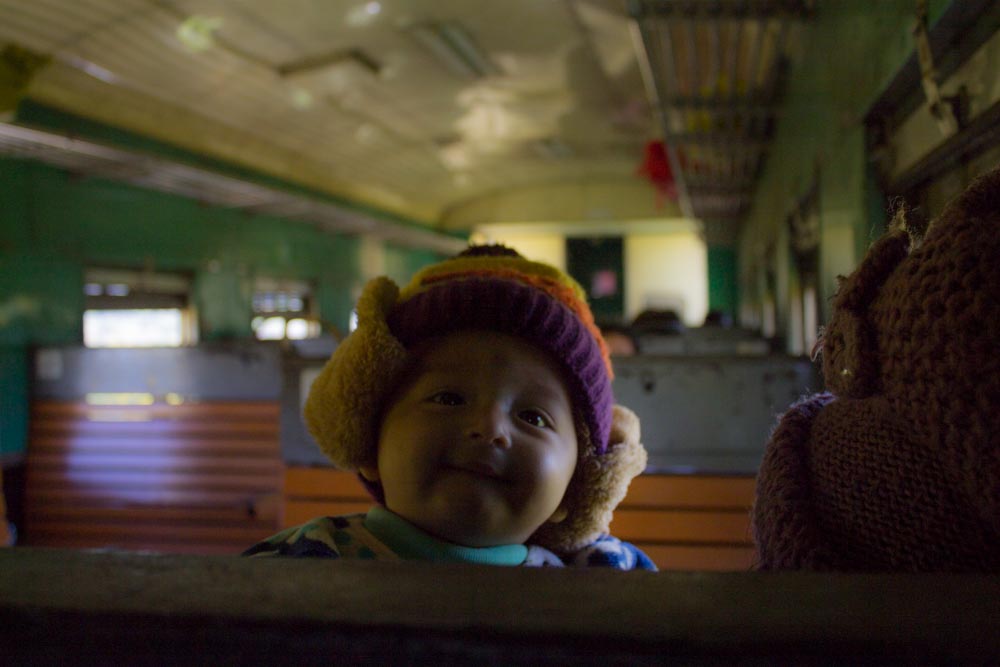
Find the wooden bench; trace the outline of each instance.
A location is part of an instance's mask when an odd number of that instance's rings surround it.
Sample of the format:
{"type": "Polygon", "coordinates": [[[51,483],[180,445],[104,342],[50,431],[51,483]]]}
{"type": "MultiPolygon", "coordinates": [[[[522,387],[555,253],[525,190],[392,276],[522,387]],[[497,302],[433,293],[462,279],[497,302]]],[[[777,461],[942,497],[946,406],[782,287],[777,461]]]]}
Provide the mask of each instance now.
{"type": "MultiPolygon", "coordinates": [[[[638,477],[633,481],[626,498],[617,510],[611,528],[613,534],[640,547],[664,570],[744,571],[750,568],[753,552],[748,527],[755,482],[752,476],[715,476],[650,474],[638,477]]],[[[355,475],[326,467],[287,467],[284,478],[284,527],[295,525],[317,516],[365,512],[373,503],[355,475]]]]}
{"type": "Polygon", "coordinates": [[[86,548],[115,548],[197,554],[236,553],[273,533],[278,527],[282,465],[279,438],[279,404],[275,401],[215,402],[129,406],[95,406],[80,402],[44,401],[32,404],[27,459],[26,513],[23,540],[26,545],[86,548]]]}
{"type": "MultiPolygon", "coordinates": [[[[93,406],[78,402],[38,401],[33,405],[27,462],[26,524],[22,542],[27,545],[90,548],[108,547],[194,554],[236,553],[285,526],[296,525],[314,517],[367,511],[372,502],[355,475],[326,467],[283,467],[280,460],[277,402],[219,402],[145,406],[93,406]]],[[[754,490],[753,476],[652,475],[642,475],[634,481],[612,524],[612,533],[643,548],[663,570],[747,570],[753,558],[747,523],[754,490]]]]}

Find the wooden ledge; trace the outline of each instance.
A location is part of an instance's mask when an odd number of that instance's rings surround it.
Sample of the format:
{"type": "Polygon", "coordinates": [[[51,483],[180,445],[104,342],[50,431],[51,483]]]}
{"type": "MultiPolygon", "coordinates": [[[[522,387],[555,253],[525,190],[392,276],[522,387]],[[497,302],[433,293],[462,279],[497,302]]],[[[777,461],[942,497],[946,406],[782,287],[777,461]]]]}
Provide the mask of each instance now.
{"type": "Polygon", "coordinates": [[[486,664],[541,664],[552,662],[659,664],[675,660],[693,664],[754,660],[810,662],[847,661],[990,662],[1000,655],[1000,577],[953,575],[851,575],[727,573],[704,574],[515,569],[425,564],[162,555],[19,548],[0,550],[0,652],[14,664],[122,660],[123,664],[178,663],[272,664],[348,662],[480,662],[486,664]]]}

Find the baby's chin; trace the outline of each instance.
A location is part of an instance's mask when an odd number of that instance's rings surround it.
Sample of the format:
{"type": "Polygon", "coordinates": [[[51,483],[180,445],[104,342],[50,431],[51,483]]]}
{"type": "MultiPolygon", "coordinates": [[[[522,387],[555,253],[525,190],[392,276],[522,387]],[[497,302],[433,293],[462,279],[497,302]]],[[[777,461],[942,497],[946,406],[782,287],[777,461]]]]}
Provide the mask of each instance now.
{"type": "Polygon", "coordinates": [[[502,508],[490,503],[488,499],[473,499],[475,502],[464,502],[457,498],[451,498],[446,507],[439,507],[432,515],[409,520],[431,535],[441,540],[464,546],[480,548],[523,543],[537,530],[537,526],[529,526],[513,525],[502,508]]]}
{"type": "Polygon", "coordinates": [[[456,530],[452,530],[450,526],[446,525],[439,527],[438,532],[427,531],[441,540],[466,547],[479,548],[484,548],[517,544],[523,544],[532,533],[525,535],[519,534],[515,535],[503,532],[483,531],[471,531],[466,527],[456,530]]]}

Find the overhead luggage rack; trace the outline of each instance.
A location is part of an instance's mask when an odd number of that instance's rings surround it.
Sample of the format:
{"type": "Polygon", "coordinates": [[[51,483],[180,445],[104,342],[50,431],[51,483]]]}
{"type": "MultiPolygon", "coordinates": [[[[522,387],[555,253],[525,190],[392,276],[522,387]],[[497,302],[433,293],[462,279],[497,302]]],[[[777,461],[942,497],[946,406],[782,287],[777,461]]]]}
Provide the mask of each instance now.
{"type": "Polygon", "coordinates": [[[788,46],[814,12],[815,0],[721,0],[692,2],[687,0],[632,0],[629,5],[641,46],[639,53],[648,92],[657,110],[681,205],[686,215],[704,220],[725,221],[734,230],[750,208],[753,188],[774,131],[788,46]]]}

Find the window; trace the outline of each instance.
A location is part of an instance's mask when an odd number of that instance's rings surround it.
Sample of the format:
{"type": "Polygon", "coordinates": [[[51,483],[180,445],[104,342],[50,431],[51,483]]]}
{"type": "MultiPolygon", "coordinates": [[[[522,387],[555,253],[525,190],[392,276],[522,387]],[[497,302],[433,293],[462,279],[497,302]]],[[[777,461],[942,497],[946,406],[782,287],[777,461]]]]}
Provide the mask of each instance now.
{"type": "Polygon", "coordinates": [[[926,33],[917,32],[917,40],[926,39],[929,48],[917,52],[898,72],[869,110],[865,118],[869,156],[875,168],[873,175],[880,191],[891,204],[878,209],[894,209],[897,202],[904,201],[911,215],[931,219],[939,214],[947,201],[960,193],[978,176],[995,167],[1000,156],[1000,87],[995,86],[997,55],[1000,51],[1000,4],[986,0],[968,0],[952,4],[926,33]]]}
{"type": "Polygon", "coordinates": [[[261,340],[298,340],[319,337],[321,330],[319,323],[312,312],[309,286],[304,283],[289,281],[276,281],[265,279],[258,279],[252,305],[254,315],[251,325],[256,337],[261,340]]]}
{"type": "Polygon", "coordinates": [[[188,303],[191,280],[185,275],[130,270],[94,268],[85,270],[84,283],[85,306],[83,318],[84,345],[88,347],[174,347],[193,344],[197,341],[196,318],[188,303]]]}
{"type": "Polygon", "coordinates": [[[180,309],[124,309],[122,310],[90,310],[84,312],[84,342],[89,347],[177,347],[183,345],[183,316],[180,309]]]}
{"type": "Polygon", "coordinates": [[[787,351],[794,354],[810,354],[816,343],[820,326],[819,313],[819,250],[821,238],[819,212],[819,181],[818,176],[808,192],[799,201],[786,220],[789,230],[790,248],[792,259],[789,291],[791,301],[787,351]]]}

